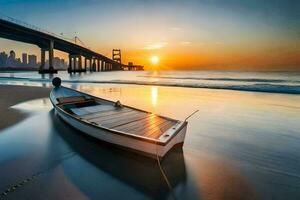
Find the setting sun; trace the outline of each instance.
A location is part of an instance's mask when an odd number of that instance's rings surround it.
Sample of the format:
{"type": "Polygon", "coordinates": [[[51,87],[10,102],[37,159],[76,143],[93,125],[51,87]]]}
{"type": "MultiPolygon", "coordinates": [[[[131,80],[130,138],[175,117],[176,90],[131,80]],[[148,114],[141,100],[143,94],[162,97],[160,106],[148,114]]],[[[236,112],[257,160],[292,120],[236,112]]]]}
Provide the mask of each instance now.
{"type": "Polygon", "coordinates": [[[159,61],[159,57],[157,56],[152,56],[150,60],[151,60],[151,63],[155,65],[156,63],[157,65],[159,61]]]}

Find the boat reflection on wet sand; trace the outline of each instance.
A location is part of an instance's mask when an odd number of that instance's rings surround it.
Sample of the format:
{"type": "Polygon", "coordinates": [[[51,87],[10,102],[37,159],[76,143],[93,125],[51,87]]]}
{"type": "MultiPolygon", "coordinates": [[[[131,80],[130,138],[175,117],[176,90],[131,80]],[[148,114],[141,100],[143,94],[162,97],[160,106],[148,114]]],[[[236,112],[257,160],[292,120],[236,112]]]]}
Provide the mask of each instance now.
{"type": "MultiPolygon", "coordinates": [[[[167,199],[171,194],[159,169],[157,161],[128,151],[124,151],[120,148],[114,148],[114,146],[105,142],[102,142],[97,139],[82,133],[69,126],[69,125],[61,120],[51,111],[51,118],[54,129],[57,129],[57,133],[62,137],[75,153],[90,163],[99,170],[106,172],[111,176],[145,194],[150,198],[157,199],[167,199]]],[[[177,148],[170,151],[166,156],[162,162],[162,167],[173,188],[186,180],[186,172],[185,168],[184,155],[181,148],[177,148]]],[[[90,173],[82,175],[79,179],[77,174],[73,174],[66,170],[65,173],[67,173],[73,184],[82,191],[91,190],[86,187],[94,187],[99,191],[95,193],[91,192],[84,194],[90,197],[89,195],[101,193],[101,188],[97,188],[98,182],[95,175],[90,173]]],[[[123,196],[120,192],[120,198],[123,196]]],[[[115,190],[111,188],[112,192],[115,190]]],[[[100,197],[96,195],[95,197],[100,197]]]]}

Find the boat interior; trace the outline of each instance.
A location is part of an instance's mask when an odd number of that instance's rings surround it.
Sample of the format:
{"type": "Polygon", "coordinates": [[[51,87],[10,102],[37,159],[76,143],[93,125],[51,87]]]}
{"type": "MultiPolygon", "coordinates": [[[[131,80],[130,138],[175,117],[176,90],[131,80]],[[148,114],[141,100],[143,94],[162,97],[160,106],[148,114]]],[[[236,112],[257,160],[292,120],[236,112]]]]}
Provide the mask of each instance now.
{"type": "Polygon", "coordinates": [[[123,132],[141,136],[154,139],[157,139],[168,130],[178,123],[179,121],[159,116],[154,114],[129,107],[120,105],[122,104],[119,101],[115,103],[111,102],[108,103],[97,99],[85,96],[69,96],[57,98],[57,105],[70,114],[75,116],[80,119],[88,122],[94,125],[123,132]]]}

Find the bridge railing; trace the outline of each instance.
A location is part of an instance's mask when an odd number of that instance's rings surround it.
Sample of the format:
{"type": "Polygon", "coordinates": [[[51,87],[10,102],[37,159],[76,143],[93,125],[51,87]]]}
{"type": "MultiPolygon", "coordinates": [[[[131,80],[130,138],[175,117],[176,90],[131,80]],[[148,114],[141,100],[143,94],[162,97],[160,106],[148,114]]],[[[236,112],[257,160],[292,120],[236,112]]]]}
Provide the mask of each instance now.
{"type": "MultiPolygon", "coordinates": [[[[0,19],[16,24],[30,29],[44,33],[61,39],[66,40],[70,42],[75,43],[72,39],[64,37],[63,36],[46,30],[39,27],[25,22],[8,16],[2,13],[0,13],[0,19]]],[[[83,47],[85,46],[81,45],[79,46],[83,46],[83,47]]]]}

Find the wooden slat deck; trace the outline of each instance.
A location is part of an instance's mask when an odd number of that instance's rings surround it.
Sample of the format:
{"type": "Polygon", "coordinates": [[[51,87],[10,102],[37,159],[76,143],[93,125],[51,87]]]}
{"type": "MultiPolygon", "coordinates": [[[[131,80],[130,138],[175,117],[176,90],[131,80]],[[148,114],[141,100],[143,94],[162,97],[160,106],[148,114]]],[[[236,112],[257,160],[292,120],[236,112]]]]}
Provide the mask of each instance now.
{"type": "Polygon", "coordinates": [[[105,127],[110,128],[118,126],[129,123],[140,120],[144,118],[149,117],[149,114],[145,113],[142,113],[139,112],[135,113],[130,114],[132,115],[126,116],[116,116],[116,118],[107,120],[99,119],[101,120],[92,120],[92,122],[94,122],[98,124],[100,124],[105,127]]]}
{"type": "Polygon", "coordinates": [[[113,115],[119,114],[127,112],[131,112],[133,110],[128,108],[123,108],[121,109],[116,109],[108,111],[103,112],[99,112],[85,115],[81,116],[80,117],[87,120],[90,120],[95,118],[108,116],[113,115]]]}
{"type": "MultiPolygon", "coordinates": [[[[133,123],[122,125],[123,126],[113,127],[117,130],[122,130],[126,132],[132,132],[133,130],[137,133],[142,133],[140,132],[144,129],[150,129],[154,126],[158,126],[159,125],[165,121],[163,118],[160,118],[155,115],[152,114],[150,117],[142,120],[133,122],[133,123]]],[[[139,134],[137,135],[141,135],[143,134],[139,134]]]]}
{"type": "MultiPolygon", "coordinates": [[[[132,110],[131,111],[125,112],[120,113],[116,112],[113,114],[102,116],[90,119],[88,120],[91,121],[95,121],[104,122],[108,121],[113,122],[115,120],[121,119],[127,117],[131,117],[138,114],[142,114],[142,113],[137,113],[136,111],[132,110]]],[[[143,113],[143,115],[144,114],[146,113],[143,113]]]]}
{"type": "Polygon", "coordinates": [[[127,124],[120,126],[115,127],[114,129],[134,134],[152,138],[157,138],[167,130],[177,123],[176,122],[154,115],[151,116],[151,117],[128,124],[127,124]]]}
{"type": "Polygon", "coordinates": [[[92,105],[94,106],[90,106],[79,108],[71,108],[71,111],[77,115],[82,116],[84,116],[96,113],[102,112],[115,110],[115,108],[113,106],[109,105],[92,105]]]}
{"type": "Polygon", "coordinates": [[[157,115],[141,111],[126,107],[120,109],[106,110],[85,115],[81,115],[80,117],[96,125],[119,131],[125,132],[146,137],[157,139],[165,132],[170,128],[176,124],[176,121],[161,117],[157,116],[157,115]]]}
{"type": "Polygon", "coordinates": [[[175,122],[169,121],[167,121],[163,123],[159,126],[157,126],[150,130],[146,132],[143,132],[146,134],[143,136],[153,138],[157,139],[158,138],[169,129],[174,125],[175,125],[175,122]]]}

